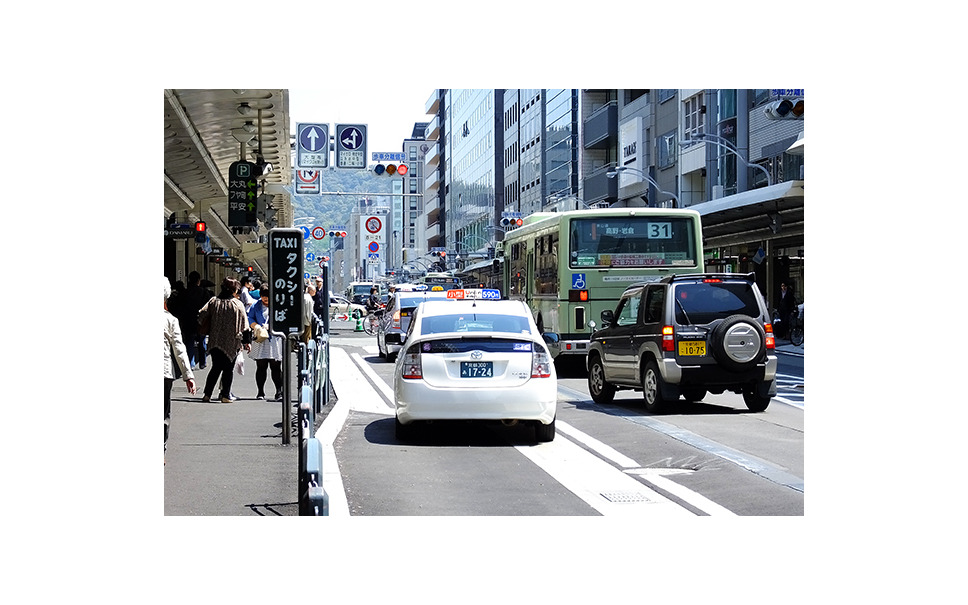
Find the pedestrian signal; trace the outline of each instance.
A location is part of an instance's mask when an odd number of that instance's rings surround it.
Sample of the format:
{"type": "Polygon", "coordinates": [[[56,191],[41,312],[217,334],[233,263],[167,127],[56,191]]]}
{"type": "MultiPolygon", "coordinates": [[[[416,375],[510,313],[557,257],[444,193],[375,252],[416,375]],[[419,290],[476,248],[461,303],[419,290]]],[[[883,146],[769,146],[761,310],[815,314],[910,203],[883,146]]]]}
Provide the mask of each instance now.
{"type": "Polygon", "coordinates": [[[399,175],[401,176],[406,174],[409,170],[407,164],[377,164],[374,168],[375,174],[379,176],[385,175],[390,176],[399,175]]]}
{"type": "Polygon", "coordinates": [[[769,103],[764,108],[764,112],[768,119],[774,120],[787,119],[803,119],[804,113],[804,99],[799,98],[797,99],[784,99],[769,103]]]}
{"type": "Polygon", "coordinates": [[[195,223],[195,242],[201,244],[205,242],[207,238],[207,227],[205,221],[199,221],[195,223]]]}

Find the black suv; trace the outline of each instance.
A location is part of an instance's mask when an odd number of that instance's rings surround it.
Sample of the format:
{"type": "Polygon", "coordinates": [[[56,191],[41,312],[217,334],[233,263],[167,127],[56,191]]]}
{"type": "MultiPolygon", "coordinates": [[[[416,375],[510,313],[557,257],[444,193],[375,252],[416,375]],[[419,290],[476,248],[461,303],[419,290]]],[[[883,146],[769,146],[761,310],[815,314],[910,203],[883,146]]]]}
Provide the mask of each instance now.
{"type": "Polygon", "coordinates": [[[653,282],[635,284],[625,290],[615,310],[601,312],[603,327],[593,333],[587,360],[589,390],[594,401],[603,404],[611,402],[617,389],[643,390],[646,410],[657,414],[681,396],[690,401],[699,401],[709,392],[718,394],[728,390],[742,394],[748,409],[756,413],[765,410],[776,393],[777,358],[774,352],[775,342],[765,302],[754,281],[754,274],[701,274],[671,275],[653,282]]]}

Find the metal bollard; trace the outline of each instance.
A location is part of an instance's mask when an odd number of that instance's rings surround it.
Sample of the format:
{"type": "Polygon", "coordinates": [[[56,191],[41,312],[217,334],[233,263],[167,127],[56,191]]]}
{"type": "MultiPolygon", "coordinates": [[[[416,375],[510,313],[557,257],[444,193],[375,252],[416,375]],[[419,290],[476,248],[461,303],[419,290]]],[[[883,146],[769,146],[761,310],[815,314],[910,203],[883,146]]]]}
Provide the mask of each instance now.
{"type": "Polygon", "coordinates": [[[328,515],[328,498],[322,487],[323,455],[322,443],[317,439],[309,438],[302,445],[304,465],[300,473],[299,490],[299,516],[311,516],[328,515]]]}

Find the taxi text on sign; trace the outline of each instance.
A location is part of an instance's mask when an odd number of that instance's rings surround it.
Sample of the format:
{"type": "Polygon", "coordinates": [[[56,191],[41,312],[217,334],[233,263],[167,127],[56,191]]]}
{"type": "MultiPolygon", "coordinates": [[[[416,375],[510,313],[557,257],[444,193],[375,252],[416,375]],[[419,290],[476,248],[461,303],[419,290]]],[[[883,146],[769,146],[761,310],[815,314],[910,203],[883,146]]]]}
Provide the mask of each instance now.
{"type": "Polygon", "coordinates": [[[305,257],[303,249],[303,232],[299,229],[281,228],[269,230],[268,245],[270,303],[269,325],[272,332],[290,333],[302,331],[303,292],[303,261],[305,257]]]}

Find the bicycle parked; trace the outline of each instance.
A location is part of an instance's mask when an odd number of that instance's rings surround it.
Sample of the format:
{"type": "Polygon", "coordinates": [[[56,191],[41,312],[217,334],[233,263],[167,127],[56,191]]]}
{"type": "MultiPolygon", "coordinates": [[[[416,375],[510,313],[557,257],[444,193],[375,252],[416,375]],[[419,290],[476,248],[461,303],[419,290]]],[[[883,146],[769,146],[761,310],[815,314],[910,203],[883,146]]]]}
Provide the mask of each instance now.
{"type": "Polygon", "coordinates": [[[802,346],[804,341],[804,305],[802,303],[797,306],[795,314],[791,316],[791,325],[788,333],[792,344],[796,346],[802,346]]]}
{"type": "Polygon", "coordinates": [[[795,307],[790,316],[788,327],[779,316],[779,312],[775,309],[773,314],[774,318],[773,323],[777,341],[781,338],[787,339],[795,346],[802,346],[804,339],[803,302],[795,307]]]}

